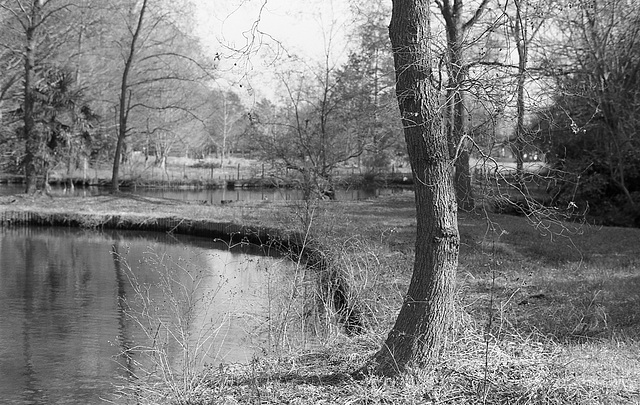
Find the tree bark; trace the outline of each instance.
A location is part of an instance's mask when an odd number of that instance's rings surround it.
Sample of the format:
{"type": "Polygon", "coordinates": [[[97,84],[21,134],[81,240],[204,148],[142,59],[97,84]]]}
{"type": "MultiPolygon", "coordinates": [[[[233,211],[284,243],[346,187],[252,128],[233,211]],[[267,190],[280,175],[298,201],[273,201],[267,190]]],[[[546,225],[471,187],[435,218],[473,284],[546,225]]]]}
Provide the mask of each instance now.
{"type": "Polygon", "coordinates": [[[129,74],[133,64],[138,40],[142,27],[148,0],[143,0],[135,31],[133,33],[128,55],[124,66],[121,84],[119,104],[118,125],[118,135],[113,165],[111,186],[114,193],[119,192],[119,172],[121,157],[127,130],[127,125],[129,110],[129,104],[130,98],[128,82],[129,74]]]}
{"type": "Polygon", "coordinates": [[[390,31],[396,74],[396,93],[400,110],[409,157],[414,177],[417,226],[415,258],[413,273],[409,288],[397,319],[384,344],[372,360],[367,371],[382,375],[393,376],[410,368],[423,366],[438,355],[443,347],[452,313],[452,303],[459,248],[459,237],[457,225],[457,206],[453,179],[454,163],[449,153],[447,135],[441,126],[442,118],[439,113],[438,92],[431,82],[431,68],[432,64],[429,4],[428,0],[394,0],[390,31]]]}

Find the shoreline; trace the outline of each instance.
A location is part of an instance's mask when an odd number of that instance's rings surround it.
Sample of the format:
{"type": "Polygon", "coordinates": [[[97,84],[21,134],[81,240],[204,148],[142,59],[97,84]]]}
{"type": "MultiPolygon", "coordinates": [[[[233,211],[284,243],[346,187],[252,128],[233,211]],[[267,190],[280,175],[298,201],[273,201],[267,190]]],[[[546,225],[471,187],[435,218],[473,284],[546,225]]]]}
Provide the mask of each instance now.
{"type": "MultiPolygon", "coordinates": [[[[233,189],[237,188],[246,189],[264,188],[269,189],[277,188],[290,189],[298,187],[299,181],[294,178],[266,176],[254,177],[237,177],[237,175],[230,175],[223,178],[199,178],[165,179],[125,178],[120,180],[120,188],[124,191],[139,188],[162,189],[220,189],[224,188],[233,189]]],[[[338,176],[335,180],[335,186],[340,188],[359,187],[405,187],[414,185],[411,174],[395,173],[380,173],[375,175],[359,174],[354,174],[338,176]]],[[[54,177],[49,179],[49,186],[67,186],[71,184],[77,188],[89,187],[110,188],[111,183],[110,179],[102,178],[85,178],[73,177],[54,177]]],[[[25,185],[24,176],[2,174],[0,178],[0,185],[25,185]]],[[[44,181],[40,177],[38,181],[44,181]]]]}
{"type": "Polygon", "coordinates": [[[264,210],[263,203],[226,206],[215,206],[151,197],[141,197],[130,194],[121,193],[117,195],[78,197],[53,197],[42,195],[31,197],[24,195],[0,196],[0,228],[6,228],[28,226],[44,226],[86,229],[98,229],[125,230],[176,234],[222,240],[233,243],[244,242],[264,248],[274,248],[281,253],[292,254],[295,259],[302,255],[308,263],[316,264],[322,263],[322,247],[316,243],[308,243],[303,235],[295,230],[278,228],[275,223],[261,223],[257,218],[264,210]],[[114,202],[118,203],[118,211],[108,209],[114,202]],[[67,202],[61,208],[61,202],[67,202]],[[249,210],[252,214],[244,215],[249,210]]]}
{"type": "MultiPolygon", "coordinates": [[[[323,279],[335,287],[324,292],[329,295],[323,298],[333,303],[333,310],[338,316],[337,323],[344,328],[347,334],[360,333],[364,327],[361,311],[346,294],[352,287],[347,279],[340,272],[334,271],[328,259],[330,249],[324,246],[321,241],[311,238],[299,231],[282,229],[275,226],[259,225],[244,220],[228,221],[219,215],[213,219],[198,219],[188,216],[181,216],[175,211],[171,216],[164,213],[158,215],[133,213],[80,212],[67,209],[48,211],[39,206],[23,209],[8,209],[7,205],[17,203],[19,196],[0,197],[0,228],[38,226],[61,227],[85,229],[103,229],[154,232],[207,238],[224,241],[228,243],[246,243],[254,245],[266,252],[273,249],[295,262],[301,261],[305,267],[320,274],[323,279]]],[[[126,196],[138,202],[138,205],[167,203],[173,207],[200,207],[187,203],[177,203],[172,200],[126,196]]],[[[226,208],[199,209],[199,212],[220,213],[231,211],[238,207],[226,208]]],[[[106,197],[82,197],[80,201],[100,200],[108,201],[123,195],[106,197]]],[[[48,196],[40,196],[40,200],[54,199],[48,196]]],[[[68,198],[76,201],[79,197],[68,198]]]]}
{"type": "Polygon", "coordinates": [[[131,214],[122,215],[62,212],[54,212],[48,213],[29,210],[1,210],[0,215],[0,227],[29,226],[70,227],[88,229],[109,229],[168,233],[219,239],[227,239],[234,242],[238,238],[243,239],[253,244],[262,245],[276,243],[282,243],[287,237],[276,230],[262,227],[253,227],[249,225],[242,225],[231,222],[223,222],[203,220],[193,220],[174,217],[166,217],[138,216],[131,214]]]}
{"type": "MultiPolygon", "coordinates": [[[[610,403],[636,403],[640,396],[640,360],[637,349],[640,325],[633,314],[638,313],[639,259],[637,242],[640,237],[640,229],[582,225],[546,221],[532,225],[526,218],[477,212],[458,214],[461,244],[456,301],[458,309],[451,345],[440,360],[404,384],[373,378],[361,382],[352,379],[349,374],[364,364],[379,348],[395,318],[411,274],[416,227],[413,194],[405,193],[361,201],[319,201],[314,222],[319,237],[311,247],[325,247],[329,252],[328,263],[351,271],[356,305],[364,309],[368,327],[364,334],[349,335],[332,326],[324,338],[326,346],[308,351],[274,352],[250,364],[232,364],[204,371],[202,391],[187,393],[208,402],[227,399],[232,403],[285,403],[295,399],[302,403],[368,402],[372,386],[383,403],[423,403],[426,392],[434,392],[445,402],[478,403],[477,384],[485,374],[493,383],[488,402],[503,403],[516,398],[549,398],[560,404],[587,403],[597,397],[610,403]],[[256,372],[265,378],[256,383],[256,372]]],[[[154,228],[176,233],[198,230],[208,235],[235,230],[278,229],[268,237],[287,236],[300,229],[299,215],[303,206],[290,201],[257,201],[215,206],[122,193],[114,196],[61,197],[14,195],[0,198],[0,228],[39,222],[43,225],[80,226],[85,228],[132,227],[138,230],[154,228]]]]}

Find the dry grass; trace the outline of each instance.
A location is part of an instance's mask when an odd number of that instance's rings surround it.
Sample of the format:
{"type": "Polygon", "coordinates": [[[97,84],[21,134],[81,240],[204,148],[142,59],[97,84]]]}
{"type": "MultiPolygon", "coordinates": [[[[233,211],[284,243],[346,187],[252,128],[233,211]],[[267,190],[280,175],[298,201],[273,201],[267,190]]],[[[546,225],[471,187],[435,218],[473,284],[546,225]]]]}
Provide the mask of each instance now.
{"type": "MultiPolygon", "coordinates": [[[[394,380],[371,377],[358,382],[348,374],[362,365],[379,347],[392,323],[410,278],[415,228],[413,196],[409,193],[360,202],[326,202],[316,206],[317,240],[325,246],[332,261],[352,283],[352,297],[367,315],[368,334],[349,337],[334,328],[321,347],[303,352],[290,351],[242,365],[229,365],[208,370],[208,382],[184,403],[255,404],[499,404],[640,404],[640,229],[601,228],[554,222],[534,227],[524,218],[473,213],[461,215],[459,225],[462,241],[457,291],[458,318],[447,350],[439,363],[394,380]]],[[[87,214],[125,214],[139,218],[165,216],[222,221],[295,230],[299,221],[290,214],[300,208],[288,202],[267,202],[216,207],[123,195],[118,197],[64,198],[1,197],[0,210],[28,210],[87,214]]]]}

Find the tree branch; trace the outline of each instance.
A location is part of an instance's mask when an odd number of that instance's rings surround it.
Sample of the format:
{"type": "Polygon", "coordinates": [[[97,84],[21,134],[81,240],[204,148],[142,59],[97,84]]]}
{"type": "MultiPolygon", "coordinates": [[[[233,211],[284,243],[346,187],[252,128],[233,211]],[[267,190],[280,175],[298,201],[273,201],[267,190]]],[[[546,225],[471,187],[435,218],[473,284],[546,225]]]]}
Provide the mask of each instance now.
{"type": "Polygon", "coordinates": [[[479,5],[474,14],[466,23],[464,23],[462,28],[464,32],[465,31],[467,30],[476,23],[481,16],[488,3],[489,0],[483,0],[481,4],[479,5]]]}

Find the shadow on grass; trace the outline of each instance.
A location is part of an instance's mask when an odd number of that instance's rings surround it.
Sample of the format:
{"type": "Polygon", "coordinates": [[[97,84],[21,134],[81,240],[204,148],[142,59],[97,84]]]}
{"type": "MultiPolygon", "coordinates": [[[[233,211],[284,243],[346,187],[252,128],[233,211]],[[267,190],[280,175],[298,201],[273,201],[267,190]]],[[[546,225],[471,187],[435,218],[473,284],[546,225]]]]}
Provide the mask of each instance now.
{"type": "MultiPolygon", "coordinates": [[[[494,334],[515,332],[521,335],[540,335],[558,342],[577,341],[588,339],[609,339],[617,337],[640,339],[640,277],[636,268],[614,269],[601,269],[590,266],[583,266],[572,271],[567,266],[557,269],[545,268],[536,273],[527,265],[510,272],[504,264],[493,273],[496,277],[494,281],[488,278],[493,276],[490,271],[476,272],[463,279],[460,297],[467,311],[476,319],[486,323],[491,313],[494,334]]],[[[509,261],[506,266],[515,264],[509,261]]]]}
{"type": "Polygon", "coordinates": [[[514,327],[525,332],[535,331],[560,341],[567,340],[581,340],[587,338],[612,338],[618,336],[623,336],[635,339],[640,338],[640,276],[617,275],[613,276],[583,280],[571,280],[551,282],[539,293],[515,300],[509,308],[514,320],[514,327]]]}
{"type": "Polygon", "coordinates": [[[113,202],[124,199],[139,202],[150,204],[159,205],[183,205],[188,203],[181,200],[168,198],[148,197],[126,192],[118,192],[110,195],[114,197],[107,201],[109,202],[113,202]]]}
{"type": "Polygon", "coordinates": [[[268,383],[285,383],[291,385],[304,385],[327,386],[337,386],[352,383],[354,379],[349,373],[338,372],[316,373],[318,374],[308,373],[301,374],[295,373],[282,372],[261,376],[248,376],[233,383],[237,386],[264,385],[268,383]]]}
{"type": "Polygon", "coordinates": [[[461,216],[460,226],[461,242],[459,274],[460,299],[467,312],[482,322],[487,322],[490,313],[495,319],[493,326],[525,335],[540,334],[555,341],[590,339],[605,339],[623,335],[637,340],[640,335],[640,229],[584,226],[567,223],[540,224],[537,228],[522,217],[496,216],[489,218],[470,214],[461,216]]]}

